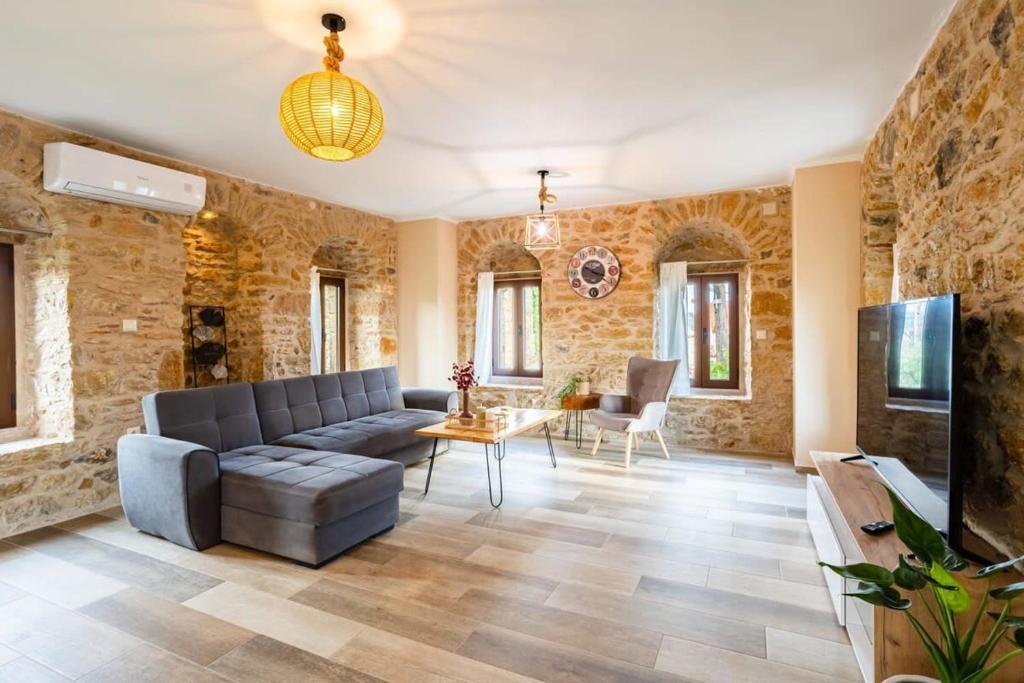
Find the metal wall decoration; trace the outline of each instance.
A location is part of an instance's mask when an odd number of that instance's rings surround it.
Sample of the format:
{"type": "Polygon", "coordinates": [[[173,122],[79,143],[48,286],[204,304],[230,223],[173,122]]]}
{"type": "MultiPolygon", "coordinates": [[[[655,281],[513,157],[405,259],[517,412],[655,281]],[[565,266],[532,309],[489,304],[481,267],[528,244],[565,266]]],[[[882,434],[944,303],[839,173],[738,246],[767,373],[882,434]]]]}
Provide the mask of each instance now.
{"type": "Polygon", "coordinates": [[[211,306],[189,305],[189,334],[191,346],[192,376],[192,385],[196,387],[221,383],[226,384],[230,382],[230,368],[228,360],[228,346],[225,307],[211,306]],[[201,382],[201,372],[209,381],[201,382]]]}

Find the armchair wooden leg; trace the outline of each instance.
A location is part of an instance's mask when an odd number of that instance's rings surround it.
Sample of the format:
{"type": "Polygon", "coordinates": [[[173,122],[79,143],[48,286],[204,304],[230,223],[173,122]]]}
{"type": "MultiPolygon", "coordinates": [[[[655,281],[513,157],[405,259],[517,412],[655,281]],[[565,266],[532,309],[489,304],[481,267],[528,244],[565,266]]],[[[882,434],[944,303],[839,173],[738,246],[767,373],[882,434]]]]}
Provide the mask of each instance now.
{"type": "Polygon", "coordinates": [[[634,436],[632,432],[626,432],[626,437],[625,460],[624,462],[627,469],[630,468],[633,445],[633,440],[634,436]]]}
{"type": "Polygon", "coordinates": [[[596,434],[593,447],[591,452],[591,456],[595,456],[601,444],[604,432],[604,428],[599,428],[596,434]]]}
{"type": "Polygon", "coordinates": [[[666,459],[670,459],[670,455],[660,430],[657,430],[654,432],[660,444],[663,454],[666,459]]]}

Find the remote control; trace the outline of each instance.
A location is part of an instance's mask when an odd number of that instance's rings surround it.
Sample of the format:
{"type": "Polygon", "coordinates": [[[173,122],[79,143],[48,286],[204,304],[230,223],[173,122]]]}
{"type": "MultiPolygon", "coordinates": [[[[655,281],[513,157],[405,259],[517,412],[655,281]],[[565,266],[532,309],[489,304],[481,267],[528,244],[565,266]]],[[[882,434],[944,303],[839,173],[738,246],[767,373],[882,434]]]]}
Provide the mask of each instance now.
{"type": "Polygon", "coordinates": [[[863,525],[861,528],[864,532],[870,535],[879,535],[888,531],[894,528],[894,523],[886,520],[882,520],[880,521],[874,522],[863,525]]]}

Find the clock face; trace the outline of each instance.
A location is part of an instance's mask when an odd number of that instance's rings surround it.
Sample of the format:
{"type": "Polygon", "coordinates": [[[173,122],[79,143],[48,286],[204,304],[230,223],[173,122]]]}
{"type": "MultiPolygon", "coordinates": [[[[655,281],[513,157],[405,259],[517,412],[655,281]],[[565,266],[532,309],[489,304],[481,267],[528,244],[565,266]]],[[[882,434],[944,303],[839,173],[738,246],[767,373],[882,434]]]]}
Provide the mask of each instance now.
{"type": "Polygon", "coordinates": [[[620,263],[614,253],[608,248],[597,246],[586,246],[577,251],[571,258],[568,265],[567,276],[570,286],[579,296],[588,299],[598,299],[608,295],[617,287],[621,273],[620,263]]]}

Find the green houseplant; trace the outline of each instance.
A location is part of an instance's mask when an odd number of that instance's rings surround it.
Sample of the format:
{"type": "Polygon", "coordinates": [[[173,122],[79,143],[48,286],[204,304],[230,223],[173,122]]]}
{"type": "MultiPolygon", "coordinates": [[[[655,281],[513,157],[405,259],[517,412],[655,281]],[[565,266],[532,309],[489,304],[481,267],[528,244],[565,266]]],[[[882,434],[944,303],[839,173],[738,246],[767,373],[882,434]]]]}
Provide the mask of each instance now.
{"type": "Polygon", "coordinates": [[[581,374],[577,373],[572,375],[568,382],[558,391],[556,395],[559,400],[563,400],[567,397],[575,394],[580,382],[582,382],[583,378],[581,374]]]}
{"type": "Polygon", "coordinates": [[[1011,614],[1014,600],[1024,594],[1024,580],[993,589],[992,578],[1009,569],[1023,557],[981,568],[969,578],[988,582],[980,604],[972,609],[971,597],[954,576],[967,570],[968,565],[934,528],[906,507],[890,489],[896,535],[911,553],[899,556],[898,566],[892,569],[869,563],[862,563],[840,566],[818,563],[841,576],[858,582],[856,590],[846,594],[876,606],[903,612],[928,653],[937,677],[944,683],[979,683],[987,679],[1010,660],[1024,652],[1024,615],[1011,614]],[[935,630],[930,632],[923,622],[909,611],[913,601],[900,590],[911,592],[925,606],[928,617],[923,620],[934,622],[935,630]],[[995,648],[1001,641],[1010,641],[1012,650],[991,662],[995,648]],[[998,608],[993,611],[986,609],[993,600],[998,608]],[[986,620],[987,635],[982,625],[986,620]],[[966,615],[959,621],[958,614],[966,615]]]}

